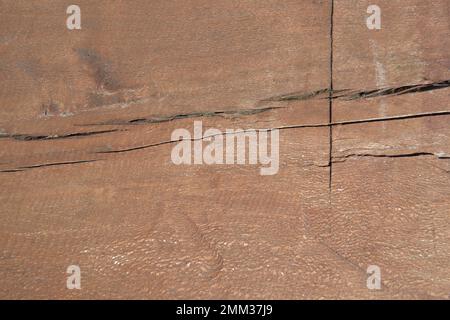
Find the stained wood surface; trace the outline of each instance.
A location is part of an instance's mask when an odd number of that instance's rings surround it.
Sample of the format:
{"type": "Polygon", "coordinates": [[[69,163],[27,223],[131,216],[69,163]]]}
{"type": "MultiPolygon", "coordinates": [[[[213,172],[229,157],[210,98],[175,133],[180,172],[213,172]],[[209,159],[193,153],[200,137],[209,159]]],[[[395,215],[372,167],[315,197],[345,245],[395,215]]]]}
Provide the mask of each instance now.
{"type": "Polygon", "coordinates": [[[78,1],[82,14],[82,30],[69,31],[65,26],[67,2],[50,0],[35,2],[2,0],[0,4],[0,263],[0,298],[25,299],[116,298],[313,299],[448,298],[450,293],[450,170],[449,81],[450,1],[376,0],[382,11],[382,30],[367,30],[366,8],[375,1],[358,0],[310,1],[289,0],[239,1],[190,0],[78,1]],[[194,121],[202,120],[204,128],[255,129],[280,128],[280,169],[277,175],[260,176],[259,165],[174,165],[170,158],[174,143],[166,143],[175,129],[185,128],[192,132],[194,121]],[[382,277],[382,290],[369,290],[366,286],[368,265],[379,265],[382,277]],[[67,266],[80,265],[82,290],[66,289],[67,266]]]}

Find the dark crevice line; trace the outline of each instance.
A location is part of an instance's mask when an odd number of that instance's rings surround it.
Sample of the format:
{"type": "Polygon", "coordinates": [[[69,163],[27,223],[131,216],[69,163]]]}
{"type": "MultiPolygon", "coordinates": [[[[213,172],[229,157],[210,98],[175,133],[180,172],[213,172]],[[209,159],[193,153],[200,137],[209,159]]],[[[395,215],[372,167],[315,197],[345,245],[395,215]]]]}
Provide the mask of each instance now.
{"type": "Polygon", "coordinates": [[[450,111],[445,110],[443,111],[430,112],[411,114],[403,115],[386,117],[380,118],[374,118],[362,119],[343,121],[338,122],[334,122],[330,125],[348,125],[366,123],[374,122],[391,121],[395,121],[399,120],[429,117],[446,115],[450,115],[450,111]]]}
{"type": "MultiPolygon", "coordinates": [[[[326,93],[327,97],[328,97],[330,93],[330,88],[325,88],[327,89],[322,89],[309,92],[294,92],[275,96],[261,100],[261,102],[277,102],[298,101],[309,100],[318,97],[323,97],[326,93]]],[[[345,90],[338,90],[340,94],[340,92],[347,91],[345,90]]]]}
{"type": "Polygon", "coordinates": [[[6,170],[1,170],[0,173],[7,173],[20,172],[25,170],[23,169],[4,169],[6,170]]]}
{"type": "Polygon", "coordinates": [[[413,93],[430,91],[435,90],[446,88],[450,86],[450,80],[446,80],[442,81],[425,84],[418,84],[395,87],[382,88],[373,90],[353,92],[335,98],[344,98],[345,100],[349,100],[366,99],[375,97],[386,96],[395,96],[413,93]]]}
{"type": "Polygon", "coordinates": [[[199,139],[182,139],[178,140],[170,140],[156,143],[134,147],[125,149],[112,150],[104,151],[98,151],[94,153],[96,154],[106,154],[117,153],[121,153],[139,150],[163,145],[168,144],[184,141],[192,141],[201,140],[199,139]]]}
{"type": "Polygon", "coordinates": [[[376,122],[391,121],[395,121],[409,119],[419,118],[426,117],[441,116],[450,115],[450,111],[444,110],[445,111],[428,112],[424,113],[410,114],[396,116],[377,118],[370,118],[353,120],[339,121],[328,123],[307,124],[301,125],[293,125],[278,127],[273,129],[285,130],[283,129],[309,128],[316,128],[332,126],[349,125],[376,122]]]}
{"type": "MultiPolygon", "coordinates": [[[[379,158],[403,158],[426,157],[433,157],[439,160],[449,160],[450,156],[444,155],[440,155],[435,153],[429,152],[414,152],[410,153],[390,154],[376,154],[364,153],[348,154],[341,156],[332,156],[332,163],[337,164],[345,162],[350,158],[362,158],[366,157],[379,158]]],[[[329,167],[329,164],[324,165],[316,164],[311,164],[317,167],[329,167]]],[[[450,171],[444,169],[440,167],[432,166],[448,173],[450,172],[450,171]]]]}
{"type": "MultiPolygon", "coordinates": [[[[368,90],[335,89],[328,88],[307,92],[296,92],[288,93],[264,99],[262,102],[269,101],[283,102],[292,101],[299,101],[308,100],[316,98],[323,99],[329,99],[331,94],[332,99],[350,100],[367,99],[385,96],[396,96],[400,95],[424,92],[446,88],[450,86],[450,80],[443,80],[430,83],[405,85],[396,87],[387,87],[368,90]]],[[[330,43],[333,40],[330,34],[330,43]]],[[[330,65],[332,62],[332,57],[330,57],[330,65]]]]}
{"type": "MultiPolygon", "coordinates": [[[[371,154],[367,153],[355,154],[357,153],[340,156],[333,156],[331,162],[327,163],[327,165],[314,165],[320,167],[329,167],[333,163],[340,163],[345,162],[348,158],[357,157],[368,157],[391,158],[404,158],[413,157],[432,156],[438,159],[450,159],[450,156],[427,152],[411,152],[413,153],[390,154],[371,154]]],[[[186,139],[172,140],[141,146],[126,149],[94,152],[96,154],[103,154],[122,153],[132,151],[139,150],[162,145],[185,141],[196,141],[221,135],[251,132],[254,131],[270,131],[275,129],[251,129],[247,130],[243,130],[239,132],[231,133],[224,133],[205,136],[205,137],[194,139],[186,139]]],[[[36,165],[19,167],[15,169],[0,170],[0,172],[17,172],[29,169],[52,166],[63,165],[67,165],[99,161],[102,159],[95,159],[93,160],[84,160],[68,162],[64,162],[41,164],[36,165]]],[[[447,172],[447,170],[439,168],[447,172]]]]}
{"type": "Polygon", "coordinates": [[[238,131],[231,133],[224,132],[217,134],[205,136],[201,138],[195,139],[189,139],[169,140],[151,144],[129,148],[116,150],[103,151],[95,152],[97,154],[122,153],[132,151],[145,149],[162,145],[180,142],[183,141],[193,141],[202,140],[206,138],[210,138],[215,136],[231,134],[236,134],[252,132],[279,130],[299,129],[304,128],[318,128],[334,126],[339,125],[348,125],[366,123],[382,121],[392,121],[408,119],[415,118],[435,116],[450,115],[450,111],[440,111],[438,112],[434,112],[418,114],[414,114],[397,116],[380,118],[374,118],[354,120],[337,122],[312,124],[298,125],[284,126],[272,128],[251,129],[247,129],[238,131]]]}
{"type": "Polygon", "coordinates": [[[151,144],[140,146],[124,149],[115,150],[99,151],[95,152],[95,154],[104,154],[117,153],[121,153],[138,150],[145,149],[153,147],[158,146],[175,143],[185,141],[191,141],[191,142],[204,140],[207,139],[218,136],[222,136],[242,134],[253,132],[268,132],[279,129],[277,128],[262,128],[260,129],[248,129],[236,130],[233,132],[224,132],[203,136],[199,138],[180,139],[172,140],[168,140],[151,144]]]}
{"type": "Polygon", "coordinates": [[[348,154],[341,156],[337,156],[333,157],[333,161],[334,163],[343,162],[347,159],[349,158],[356,157],[364,157],[387,158],[410,158],[414,157],[431,156],[435,157],[438,159],[450,159],[450,156],[442,156],[438,154],[430,152],[411,152],[411,153],[389,154],[378,154],[362,153],[348,154]]]}
{"type": "MultiPolygon", "coordinates": [[[[329,93],[328,97],[329,107],[329,111],[328,122],[331,123],[333,122],[332,110],[333,106],[333,94],[334,90],[333,85],[333,45],[334,9],[334,0],[331,0],[330,21],[330,35],[329,33],[330,41],[330,61],[329,66],[330,70],[329,85],[329,93]]],[[[331,195],[332,181],[332,163],[333,141],[333,127],[331,124],[329,127],[329,191],[331,195]]],[[[331,196],[329,200],[331,201],[331,196]]]]}
{"type": "Polygon", "coordinates": [[[54,134],[56,135],[39,135],[17,134],[0,134],[0,138],[9,138],[20,141],[33,141],[48,140],[65,139],[83,137],[115,132],[119,131],[123,131],[125,130],[113,129],[111,130],[92,131],[88,132],[79,132],[60,135],[54,134]]]}
{"type": "MultiPolygon", "coordinates": [[[[398,87],[384,88],[362,91],[356,91],[348,89],[334,89],[333,78],[333,21],[330,22],[330,67],[329,88],[316,90],[309,92],[296,92],[284,94],[263,99],[258,101],[256,105],[263,103],[298,101],[308,100],[316,98],[329,100],[329,108],[332,109],[332,100],[337,99],[347,100],[366,99],[382,96],[391,96],[442,89],[450,86],[450,80],[424,84],[407,85],[398,87]]],[[[94,126],[154,124],[167,122],[184,119],[206,117],[242,116],[253,115],[273,110],[287,108],[280,106],[272,107],[242,109],[211,111],[203,111],[188,113],[158,116],[144,117],[126,120],[112,120],[98,123],[76,124],[74,126],[94,126]]],[[[333,19],[334,4],[332,1],[331,8],[331,19],[333,19]]],[[[49,139],[49,137],[43,136],[39,136],[35,139],[49,139]]],[[[331,109],[329,111],[329,122],[332,121],[331,109]]]]}
{"type": "Polygon", "coordinates": [[[196,112],[181,114],[177,114],[166,116],[157,116],[146,118],[145,117],[127,120],[117,120],[102,122],[103,123],[83,124],[77,126],[87,126],[110,125],[128,125],[151,124],[167,122],[184,119],[205,117],[209,117],[238,116],[253,115],[276,109],[286,108],[284,107],[266,107],[264,108],[258,108],[223,111],[214,111],[196,112]]]}
{"type": "Polygon", "coordinates": [[[23,166],[13,169],[0,170],[0,172],[14,172],[23,171],[29,169],[34,169],[38,168],[54,166],[69,165],[79,164],[100,161],[99,159],[94,159],[92,160],[83,160],[73,161],[61,162],[49,163],[39,164],[27,166],[23,166]]]}

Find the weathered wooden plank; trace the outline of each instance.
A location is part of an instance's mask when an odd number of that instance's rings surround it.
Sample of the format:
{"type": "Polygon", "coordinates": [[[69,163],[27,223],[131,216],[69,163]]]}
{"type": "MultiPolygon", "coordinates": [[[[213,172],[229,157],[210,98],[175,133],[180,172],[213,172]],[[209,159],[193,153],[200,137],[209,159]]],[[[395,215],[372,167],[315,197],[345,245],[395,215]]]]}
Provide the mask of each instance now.
{"type": "Polygon", "coordinates": [[[365,23],[369,1],[137,1],[78,1],[82,14],[82,30],[68,31],[65,25],[67,3],[45,0],[34,6],[27,1],[0,1],[0,84],[0,191],[0,296],[6,298],[310,298],[448,298],[449,286],[449,182],[448,69],[449,1],[376,1],[382,12],[382,30],[368,30],[365,23]],[[174,165],[170,155],[178,142],[171,137],[174,130],[184,128],[192,133],[195,121],[201,121],[204,129],[279,129],[279,169],[276,175],[261,176],[262,164],[174,165]],[[66,289],[66,268],[73,264],[81,266],[82,290],[66,289]],[[366,286],[368,265],[381,267],[382,290],[369,290],[366,286]]]}
{"type": "Polygon", "coordinates": [[[333,104],[333,121],[346,123],[333,126],[333,148],[331,213],[316,223],[316,233],[329,245],[356,266],[364,270],[369,265],[377,265],[381,269],[383,287],[393,299],[408,296],[419,298],[448,298],[450,271],[446,263],[450,253],[448,225],[450,204],[447,198],[450,190],[448,181],[450,128],[449,123],[449,58],[448,51],[450,30],[448,23],[450,9],[448,1],[435,1],[428,3],[417,1],[376,1],[382,12],[382,25],[380,30],[369,30],[361,22],[371,1],[335,1],[333,63],[334,89],[350,89],[336,94],[333,104]],[[325,226],[324,221],[329,221],[332,227],[325,226]],[[373,119],[365,122],[361,119],[373,119]]]}

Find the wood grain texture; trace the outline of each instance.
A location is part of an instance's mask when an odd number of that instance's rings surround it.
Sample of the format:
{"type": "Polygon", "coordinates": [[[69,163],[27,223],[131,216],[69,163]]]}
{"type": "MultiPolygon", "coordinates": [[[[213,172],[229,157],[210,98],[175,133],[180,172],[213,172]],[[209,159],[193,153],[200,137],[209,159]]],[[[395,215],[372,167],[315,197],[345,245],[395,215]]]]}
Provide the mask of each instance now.
{"type": "Polygon", "coordinates": [[[382,30],[368,30],[365,23],[369,1],[338,0],[190,1],[77,1],[82,11],[82,30],[68,31],[65,25],[67,1],[47,0],[38,2],[1,0],[0,5],[0,280],[0,297],[16,299],[128,298],[143,299],[211,298],[216,299],[401,299],[448,299],[450,292],[450,186],[449,65],[450,6],[447,0],[429,2],[376,0],[382,11],[382,30]],[[277,175],[260,176],[259,165],[174,165],[171,160],[171,132],[182,127],[192,131],[194,121],[201,121],[205,129],[280,129],[280,169],[277,175]],[[79,265],[82,273],[82,290],[66,289],[67,265],[79,265]],[[369,290],[366,286],[368,265],[381,266],[382,290],[369,290]]]}

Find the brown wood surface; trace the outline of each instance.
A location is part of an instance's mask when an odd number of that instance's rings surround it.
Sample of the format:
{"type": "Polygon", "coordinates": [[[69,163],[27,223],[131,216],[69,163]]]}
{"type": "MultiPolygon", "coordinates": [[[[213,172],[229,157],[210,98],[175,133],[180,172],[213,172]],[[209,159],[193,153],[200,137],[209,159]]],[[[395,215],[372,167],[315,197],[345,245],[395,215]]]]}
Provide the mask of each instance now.
{"type": "Polygon", "coordinates": [[[401,298],[448,299],[450,292],[450,118],[449,99],[450,59],[450,2],[446,0],[309,0],[194,0],[76,1],[82,11],[82,29],[70,31],[65,26],[67,1],[0,0],[0,298],[25,299],[117,298],[312,299],[397,299],[401,298]],[[194,121],[202,120],[204,128],[257,129],[280,128],[280,169],[277,175],[261,176],[256,165],[174,165],[170,158],[174,143],[166,143],[175,129],[184,128],[192,131],[194,121]],[[382,10],[382,30],[368,30],[365,21],[369,4],[377,4],[382,10]],[[82,290],[66,289],[67,266],[79,264],[82,274],[82,290]],[[368,265],[379,265],[382,276],[382,290],[369,290],[366,286],[368,265]]]}

